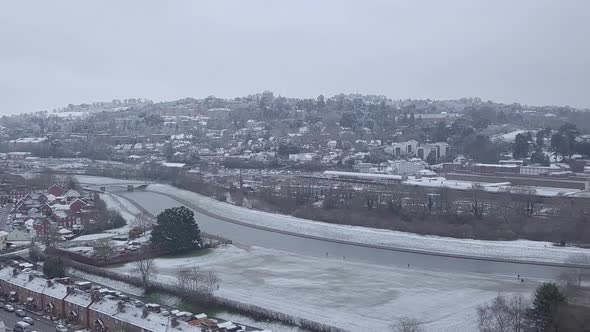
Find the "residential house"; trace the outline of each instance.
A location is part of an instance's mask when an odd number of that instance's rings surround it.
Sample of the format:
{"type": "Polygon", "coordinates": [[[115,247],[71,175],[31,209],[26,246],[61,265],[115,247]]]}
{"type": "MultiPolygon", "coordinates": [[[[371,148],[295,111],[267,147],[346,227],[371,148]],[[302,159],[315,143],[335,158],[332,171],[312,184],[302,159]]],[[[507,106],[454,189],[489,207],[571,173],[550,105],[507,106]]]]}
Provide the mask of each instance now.
{"type": "Polygon", "coordinates": [[[63,196],[66,198],[66,202],[72,202],[77,199],[81,198],[81,196],[79,192],[73,189],[69,189],[63,196]]]}
{"type": "Polygon", "coordinates": [[[89,308],[93,301],[92,293],[72,286],[65,286],[69,288],[69,294],[64,300],[64,314],[69,324],[80,327],[90,327],[90,321],[89,308]]]}
{"type": "Polygon", "coordinates": [[[62,196],[64,193],[64,189],[60,186],[56,184],[52,184],[47,190],[47,193],[52,195],[55,197],[62,196]]]}
{"type": "Polygon", "coordinates": [[[68,294],[68,290],[67,286],[49,279],[48,279],[42,293],[42,302],[44,306],[44,311],[52,317],[65,317],[65,312],[64,299],[68,294]]]}

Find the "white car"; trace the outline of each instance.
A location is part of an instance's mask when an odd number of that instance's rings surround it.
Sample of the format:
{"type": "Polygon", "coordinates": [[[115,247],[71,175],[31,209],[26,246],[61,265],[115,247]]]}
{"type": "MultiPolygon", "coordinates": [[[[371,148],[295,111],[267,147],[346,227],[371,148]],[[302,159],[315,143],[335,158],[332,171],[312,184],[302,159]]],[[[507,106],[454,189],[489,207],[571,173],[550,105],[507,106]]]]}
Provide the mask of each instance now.
{"type": "Polygon", "coordinates": [[[31,317],[25,316],[27,317],[23,317],[22,320],[23,321],[29,324],[30,325],[34,325],[34,321],[31,317]]]}
{"type": "Polygon", "coordinates": [[[63,325],[57,325],[56,328],[56,332],[68,332],[68,329],[63,325]]]}
{"type": "Polygon", "coordinates": [[[9,312],[14,312],[14,307],[12,305],[6,304],[4,307],[5,310],[9,312]]]}

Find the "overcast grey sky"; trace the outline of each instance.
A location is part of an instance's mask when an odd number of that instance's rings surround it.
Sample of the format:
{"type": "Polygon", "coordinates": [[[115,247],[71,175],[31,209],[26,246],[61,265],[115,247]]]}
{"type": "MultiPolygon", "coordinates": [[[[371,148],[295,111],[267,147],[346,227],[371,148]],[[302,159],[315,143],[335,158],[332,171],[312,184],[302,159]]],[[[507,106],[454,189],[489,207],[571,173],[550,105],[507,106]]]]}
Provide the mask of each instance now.
{"type": "Polygon", "coordinates": [[[440,99],[476,96],[508,103],[571,105],[590,108],[590,0],[507,0],[353,1],[294,1],[219,1],[103,1],[4,1],[0,5],[0,114],[43,110],[74,103],[140,97],[161,100],[212,95],[223,97],[241,96],[267,89],[286,96],[303,97],[353,92],[387,95],[392,98],[433,98],[440,99]]]}

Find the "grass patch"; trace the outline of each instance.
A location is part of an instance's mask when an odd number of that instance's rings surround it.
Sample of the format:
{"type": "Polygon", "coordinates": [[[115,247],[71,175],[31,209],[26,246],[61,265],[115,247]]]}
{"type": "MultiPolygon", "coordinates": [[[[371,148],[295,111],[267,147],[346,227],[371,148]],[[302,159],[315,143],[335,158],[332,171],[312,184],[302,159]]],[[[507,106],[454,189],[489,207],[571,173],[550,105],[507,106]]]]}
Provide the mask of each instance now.
{"type": "Polygon", "coordinates": [[[208,254],[212,252],[214,250],[211,248],[205,248],[201,249],[196,249],[186,253],[167,255],[166,254],[165,258],[187,258],[200,257],[208,254]]]}
{"type": "Polygon", "coordinates": [[[178,305],[177,305],[180,310],[185,311],[191,312],[196,314],[199,313],[204,313],[208,316],[210,317],[214,317],[220,313],[225,311],[221,309],[211,305],[205,306],[195,304],[187,302],[183,300],[182,299],[178,305]]]}
{"type": "Polygon", "coordinates": [[[152,303],[161,303],[161,300],[162,294],[158,292],[151,292],[145,295],[146,299],[147,299],[152,303]]]}

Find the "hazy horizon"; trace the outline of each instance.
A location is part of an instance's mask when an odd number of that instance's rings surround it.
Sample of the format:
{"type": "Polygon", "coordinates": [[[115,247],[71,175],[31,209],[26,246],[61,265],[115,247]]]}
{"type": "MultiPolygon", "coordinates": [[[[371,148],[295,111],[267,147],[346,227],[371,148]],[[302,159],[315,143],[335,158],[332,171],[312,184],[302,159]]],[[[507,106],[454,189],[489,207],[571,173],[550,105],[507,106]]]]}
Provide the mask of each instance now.
{"type": "Polygon", "coordinates": [[[211,95],[230,98],[271,90],[277,95],[305,98],[343,93],[381,94],[393,99],[451,99],[474,97],[509,104],[554,105],[590,108],[590,97],[585,90],[590,84],[590,45],[584,40],[590,29],[590,22],[585,16],[590,10],[590,3],[579,0],[560,2],[545,0],[502,1],[479,3],[466,0],[445,2],[431,1],[412,2],[390,1],[276,1],[243,1],[180,2],[168,3],[145,1],[87,3],[72,1],[0,4],[0,42],[4,46],[0,56],[0,115],[48,110],[66,105],[140,97],[158,101],[172,100],[187,97],[201,98],[211,95]]]}

